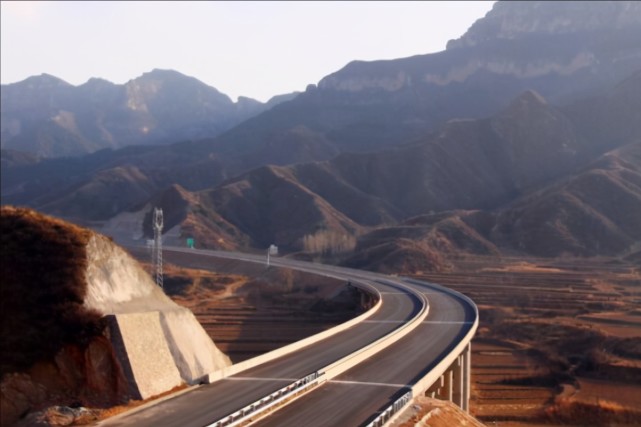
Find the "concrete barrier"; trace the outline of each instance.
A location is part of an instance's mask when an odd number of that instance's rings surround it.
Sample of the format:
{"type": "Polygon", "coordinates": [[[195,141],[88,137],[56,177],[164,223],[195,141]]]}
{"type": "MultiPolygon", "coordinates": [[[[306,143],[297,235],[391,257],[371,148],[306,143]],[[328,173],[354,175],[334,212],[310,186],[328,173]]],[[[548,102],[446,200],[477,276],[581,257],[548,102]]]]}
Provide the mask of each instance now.
{"type": "MultiPolygon", "coordinates": [[[[478,309],[472,300],[468,297],[460,293],[444,287],[430,283],[430,285],[438,288],[445,292],[462,300],[473,308],[475,314],[472,326],[463,338],[445,358],[440,362],[427,374],[420,380],[415,383],[412,387],[413,396],[419,396],[432,386],[455,362],[459,356],[464,352],[471,341],[477,329],[479,320],[478,309]]],[[[422,283],[418,281],[407,280],[411,283],[422,283]]],[[[469,377],[470,373],[468,372],[468,378],[463,380],[469,382],[469,377]]]]}
{"type": "Polygon", "coordinates": [[[261,355],[211,373],[202,378],[202,382],[209,383],[231,376],[286,355],[300,350],[305,347],[313,344],[330,337],[347,329],[365,320],[375,314],[380,308],[382,304],[381,293],[372,286],[368,284],[353,281],[353,285],[369,293],[378,298],[377,302],[371,309],[348,321],[327,330],[261,355]]]}
{"type": "Polygon", "coordinates": [[[322,372],[314,372],[268,395],[252,403],[225,417],[205,426],[206,427],[235,427],[245,423],[251,419],[270,410],[286,400],[315,387],[324,381],[322,372]]]}
{"type": "Polygon", "coordinates": [[[367,359],[403,338],[422,323],[429,314],[429,302],[425,296],[398,282],[394,282],[395,285],[403,288],[420,299],[423,305],[420,311],[413,319],[394,330],[385,336],[328,366],[324,368],[326,375],[326,379],[330,380],[367,359]]]}
{"type": "MultiPolygon", "coordinates": [[[[391,345],[419,326],[429,313],[429,302],[425,296],[398,282],[394,282],[394,286],[400,286],[420,299],[423,303],[420,311],[412,320],[365,347],[364,347],[321,369],[314,374],[314,381],[305,382],[305,392],[310,390],[325,382],[330,380],[391,345]],[[322,380],[318,380],[322,376],[322,380]]],[[[209,425],[213,427],[234,426],[241,422],[252,418],[265,416],[266,412],[277,404],[291,397],[290,402],[294,400],[295,390],[289,391],[290,385],[258,401],[274,401],[269,406],[252,404],[209,425]],[[277,401],[274,396],[278,397],[277,401]]],[[[391,409],[385,413],[393,415],[404,407],[411,399],[411,391],[398,401],[393,403],[391,409]]],[[[378,305],[382,302],[379,291],[373,288],[379,295],[378,305]]],[[[305,381],[304,377],[293,384],[305,381]]],[[[247,362],[258,360],[259,356],[247,362]]]]}

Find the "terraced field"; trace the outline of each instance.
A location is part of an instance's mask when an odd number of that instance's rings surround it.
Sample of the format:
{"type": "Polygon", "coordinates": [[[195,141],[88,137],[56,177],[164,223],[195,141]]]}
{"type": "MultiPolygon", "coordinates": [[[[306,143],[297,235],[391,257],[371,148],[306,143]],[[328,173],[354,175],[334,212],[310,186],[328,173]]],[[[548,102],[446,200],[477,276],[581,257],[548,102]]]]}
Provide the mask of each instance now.
{"type": "MultiPolygon", "coordinates": [[[[248,274],[241,274],[233,263],[220,261],[220,265],[214,266],[216,273],[206,270],[195,259],[193,268],[179,268],[169,264],[165,269],[165,289],[175,302],[191,309],[217,346],[236,363],[267,352],[315,334],[355,317],[363,311],[368,302],[360,299],[364,296],[354,288],[347,288],[345,282],[289,270],[257,266],[253,270],[243,267],[248,274]]],[[[182,254],[168,252],[165,257],[170,260],[182,254]]]]}
{"type": "Polygon", "coordinates": [[[564,259],[560,260],[511,258],[495,259],[478,257],[457,260],[452,272],[419,274],[420,278],[449,286],[471,297],[479,306],[481,322],[473,347],[473,382],[472,413],[489,425],[511,426],[568,425],[609,425],[615,421],[624,425],[641,425],[641,351],[641,275],[639,266],[609,259],[585,260],[564,259]]]}
{"type": "MultiPolygon", "coordinates": [[[[641,311],[641,269],[637,265],[609,259],[573,260],[468,257],[457,260],[451,271],[439,273],[420,273],[415,277],[449,286],[470,296],[479,306],[481,323],[473,345],[473,387],[471,413],[490,426],[517,427],[536,427],[544,425],[641,425],[641,311]]],[[[170,269],[168,276],[178,288],[173,290],[173,298],[179,303],[191,308],[220,348],[237,362],[316,333],[354,316],[364,306],[357,295],[346,295],[344,283],[318,285],[313,277],[296,277],[283,272],[267,274],[264,266],[242,275],[230,265],[217,266],[214,273],[204,270],[196,262],[193,269],[170,269]]]]}

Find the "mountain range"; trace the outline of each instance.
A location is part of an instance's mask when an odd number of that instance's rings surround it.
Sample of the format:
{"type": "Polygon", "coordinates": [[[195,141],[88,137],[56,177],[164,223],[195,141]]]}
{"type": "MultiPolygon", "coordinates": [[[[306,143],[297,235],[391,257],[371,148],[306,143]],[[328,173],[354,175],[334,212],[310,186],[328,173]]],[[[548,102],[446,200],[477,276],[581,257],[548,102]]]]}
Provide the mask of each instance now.
{"type": "Polygon", "coordinates": [[[58,78],[47,74],[32,77],[20,82],[2,86],[1,107],[2,122],[1,135],[2,148],[31,152],[42,157],[78,156],[107,148],[119,148],[131,145],[172,143],[177,141],[213,137],[249,118],[295,96],[295,94],[277,96],[264,103],[242,96],[235,103],[226,95],[196,79],[171,70],[155,69],[122,85],[114,84],[103,79],[93,78],[79,86],[73,86],[58,78]]]}
{"type": "MultiPolygon", "coordinates": [[[[139,135],[117,140],[144,145],[104,149],[77,157],[47,159],[29,144],[45,140],[28,136],[38,134],[55,139],[55,135],[21,117],[40,117],[31,104],[52,115],[50,94],[33,81],[30,95],[3,96],[2,203],[24,204],[52,214],[84,221],[105,221],[138,212],[148,234],[149,206],[161,205],[169,220],[165,226],[208,247],[231,249],[265,248],[274,242],[288,252],[341,254],[346,264],[389,271],[446,268],[447,257],[456,253],[495,254],[517,252],[542,256],[631,254],[639,250],[641,227],[641,4],[634,2],[499,2],[462,37],[451,41],[444,52],[394,60],[351,63],[296,96],[245,109],[194,79],[187,91],[165,82],[191,79],[174,72],[155,71],[120,87],[118,106],[133,118],[118,121],[122,135],[139,135]],[[174,96],[189,107],[176,111],[174,96]],[[218,124],[195,125],[215,116],[218,124]],[[142,125],[150,130],[144,137],[139,134],[142,125]]],[[[93,115],[85,135],[104,135],[93,115]]],[[[116,113],[105,112],[101,124],[110,123],[116,113]]],[[[56,156],[70,154],[60,147],[50,152],[56,156]]],[[[94,93],[94,102],[105,106],[108,102],[94,93]]],[[[85,153],[99,147],[84,145],[85,153]]]]}

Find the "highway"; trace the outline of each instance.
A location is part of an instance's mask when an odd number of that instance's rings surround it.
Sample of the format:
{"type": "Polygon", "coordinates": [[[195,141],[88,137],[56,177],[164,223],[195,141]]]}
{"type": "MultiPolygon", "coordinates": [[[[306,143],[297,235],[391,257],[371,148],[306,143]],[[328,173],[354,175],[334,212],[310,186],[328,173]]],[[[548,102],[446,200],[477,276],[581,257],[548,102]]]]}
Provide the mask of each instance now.
{"type": "MultiPolygon", "coordinates": [[[[200,386],[191,391],[149,407],[105,421],[100,426],[153,425],[190,427],[207,425],[232,413],[309,374],[319,370],[398,330],[425,310],[425,295],[430,302],[429,316],[404,338],[262,420],[258,425],[281,426],[359,426],[370,420],[382,409],[407,391],[407,387],[418,380],[444,357],[472,327],[476,311],[469,303],[437,286],[361,271],[278,258],[273,258],[271,264],[340,278],[353,283],[374,286],[382,295],[382,307],[366,320],[344,331],[285,356],[207,385],[200,386]]],[[[190,267],[207,268],[212,256],[264,263],[264,257],[224,252],[198,251],[173,248],[164,252],[175,262],[187,259],[190,267]],[[190,254],[186,258],[181,252],[190,254]]]]}
{"type": "Polygon", "coordinates": [[[260,426],[360,426],[372,420],[376,414],[406,392],[408,387],[419,379],[453,348],[472,326],[474,311],[468,308],[463,302],[428,287],[417,286],[422,292],[426,292],[430,301],[430,312],[428,318],[410,334],[379,354],[325,384],[317,391],[306,395],[255,425],[260,426]],[[346,402],[337,406],[336,402],[346,402]]]}

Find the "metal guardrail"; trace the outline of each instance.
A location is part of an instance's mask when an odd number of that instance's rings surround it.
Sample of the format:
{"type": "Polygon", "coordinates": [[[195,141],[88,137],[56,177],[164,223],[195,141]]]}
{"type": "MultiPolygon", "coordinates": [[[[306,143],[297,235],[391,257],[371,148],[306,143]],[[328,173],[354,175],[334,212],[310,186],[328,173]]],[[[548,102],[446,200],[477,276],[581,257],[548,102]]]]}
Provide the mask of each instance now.
{"type": "Polygon", "coordinates": [[[365,426],[368,427],[380,427],[385,425],[392,417],[395,414],[402,410],[412,399],[412,391],[410,390],[394,402],[381,412],[381,414],[370,423],[365,426]]]}
{"type": "Polygon", "coordinates": [[[308,389],[317,385],[324,373],[317,371],[298,380],[274,392],[269,395],[254,402],[225,417],[205,426],[208,427],[233,427],[238,425],[254,416],[268,410],[284,400],[300,392],[308,389]]]}

